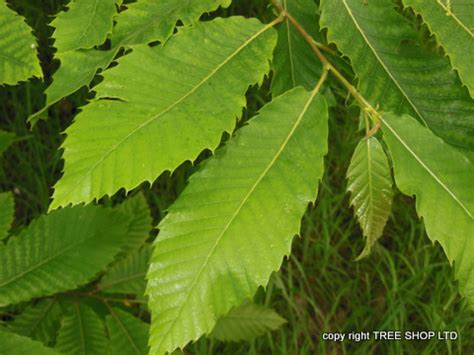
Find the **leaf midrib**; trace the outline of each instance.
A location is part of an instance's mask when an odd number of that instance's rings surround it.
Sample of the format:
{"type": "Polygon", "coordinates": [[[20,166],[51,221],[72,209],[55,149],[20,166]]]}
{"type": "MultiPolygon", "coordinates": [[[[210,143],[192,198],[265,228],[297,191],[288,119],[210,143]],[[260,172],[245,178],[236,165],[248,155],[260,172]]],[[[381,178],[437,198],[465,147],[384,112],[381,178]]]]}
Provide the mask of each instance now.
{"type": "Polygon", "coordinates": [[[472,37],[474,37],[474,35],[470,30],[470,29],[466,27],[466,26],[457,16],[452,10],[448,9],[445,5],[440,2],[440,0],[437,0],[437,2],[446,13],[449,17],[451,17],[458,23],[461,28],[465,31],[472,37]]]}
{"type": "Polygon", "coordinates": [[[39,263],[34,265],[13,277],[5,281],[1,284],[0,283],[0,287],[4,287],[16,281],[21,278],[25,275],[35,271],[39,268],[50,262],[55,259],[56,259],[66,253],[70,250],[85,242],[91,238],[85,238],[87,239],[82,239],[75,243],[70,244],[65,248],[59,251],[59,253],[55,254],[39,263]]]}
{"type": "Polygon", "coordinates": [[[118,316],[113,309],[114,308],[109,308],[109,310],[111,314],[115,319],[119,325],[123,332],[126,336],[137,354],[141,354],[140,350],[135,342],[135,341],[131,335],[128,331],[128,330],[125,326],[122,321],[118,316]]]}
{"type": "Polygon", "coordinates": [[[228,63],[252,42],[269,29],[273,27],[275,23],[271,23],[266,25],[248,39],[229,56],[214,69],[203,79],[180,98],[159,113],[153,116],[134,129],[115,144],[89,169],[84,173],[82,177],[76,184],[77,188],[81,188],[82,183],[90,174],[93,171],[120,146],[131,137],[144,128],[170,111],[190,96],[208,81],[228,63]]]}
{"type": "Polygon", "coordinates": [[[245,196],[236,210],[217,238],[215,242],[198,271],[186,293],[184,298],[185,300],[179,309],[178,314],[171,323],[165,336],[163,336],[158,348],[161,348],[161,346],[170,333],[179,318],[180,318],[191,293],[196,285],[202,273],[207,266],[221,240],[232,224],[257,187],[278,159],[301,122],[313,100],[319,90],[319,85],[310,95],[308,100],[289,133],[272,159],[245,196]]]}

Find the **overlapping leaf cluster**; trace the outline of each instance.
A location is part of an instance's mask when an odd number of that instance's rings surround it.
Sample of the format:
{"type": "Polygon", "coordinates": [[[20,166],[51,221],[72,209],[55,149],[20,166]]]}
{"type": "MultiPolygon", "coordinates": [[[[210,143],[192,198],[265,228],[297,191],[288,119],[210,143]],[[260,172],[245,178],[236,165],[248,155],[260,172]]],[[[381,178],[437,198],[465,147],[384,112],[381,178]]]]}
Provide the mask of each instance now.
{"type": "MultiPolygon", "coordinates": [[[[441,244],[455,270],[461,294],[474,306],[474,120],[472,56],[473,36],[471,19],[458,2],[403,0],[404,7],[392,0],[321,0],[319,10],[312,0],[275,1],[276,19],[265,24],[256,19],[237,16],[200,20],[201,15],[231,5],[229,0],[162,1],[140,0],[125,5],[113,0],[77,0],[70,3],[51,23],[59,68],[46,92],[46,106],[29,119],[33,124],[52,105],[92,81],[99,69],[103,80],[92,88],[96,95],[80,112],[67,130],[63,147],[64,173],[55,186],[49,215],[41,217],[16,236],[8,236],[13,214],[11,195],[0,194],[0,237],[9,240],[0,250],[0,307],[39,298],[22,311],[8,327],[16,336],[0,331],[0,352],[24,349],[49,353],[51,346],[63,353],[146,353],[161,354],[181,348],[205,335],[223,340],[250,339],[285,323],[274,312],[248,302],[288,255],[307,206],[316,200],[319,182],[324,172],[324,157],[328,150],[329,90],[340,86],[326,81],[328,70],[341,76],[335,67],[319,61],[321,47],[331,62],[343,62],[346,56],[354,71],[357,90],[341,79],[359,104],[366,130],[354,152],[347,175],[351,202],[367,243],[360,257],[368,256],[382,234],[391,210],[394,188],[417,199],[417,212],[425,224],[428,236],[441,244]],[[98,207],[93,203],[122,189],[128,192],[155,180],[166,171],[172,172],[185,161],[194,161],[206,149],[214,154],[202,163],[160,224],[153,250],[148,242],[151,221],[145,200],[139,194],[113,209],[98,207]],[[248,88],[265,83],[274,97],[251,120],[236,127],[246,103],[248,88]],[[122,307],[107,301],[114,295],[132,295],[137,307],[122,307]],[[424,43],[420,28],[425,23],[442,50],[424,43]],[[86,297],[103,301],[106,312],[96,311],[86,297]],[[137,311],[151,312],[151,326],[136,317],[137,311]],[[222,135],[231,136],[223,145],[222,135]]],[[[39,63],[27,45],[35,41],[24,22],[5,5],[0,14],[0,23],[19,27],[0,40],[2,83],[12,84],[38,74],[39,63]],[[17,41],[17,50],[7,41],[17,41]]],[[[0,135],[0,149],[11,143],[11,137],[0,135]]]]}

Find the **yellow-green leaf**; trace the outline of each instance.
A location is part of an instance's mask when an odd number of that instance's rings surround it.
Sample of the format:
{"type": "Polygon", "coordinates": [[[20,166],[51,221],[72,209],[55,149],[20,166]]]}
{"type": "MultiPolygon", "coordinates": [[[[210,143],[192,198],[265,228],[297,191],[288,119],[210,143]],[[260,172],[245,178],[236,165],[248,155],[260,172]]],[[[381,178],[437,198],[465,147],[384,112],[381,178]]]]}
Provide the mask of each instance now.
{"type": "Polygon", "coordinates": [[[438,241],[443,248],[450,262],[454,264],[455,276],[459,283],[460,293],[465,297],[472,308],[474,308],[474,193],[473,185],[474,181],[474,165],[464,155],[445,143],[413,118],[407,115],[399,116],[392,114],[385,114],[382,119],[384,138],[387,143],[393,160],[395,181],[398,188],[405,194],[416,197],[416,207],[418,214],[423,220],[428,235],[433,242],[438,241]]]}

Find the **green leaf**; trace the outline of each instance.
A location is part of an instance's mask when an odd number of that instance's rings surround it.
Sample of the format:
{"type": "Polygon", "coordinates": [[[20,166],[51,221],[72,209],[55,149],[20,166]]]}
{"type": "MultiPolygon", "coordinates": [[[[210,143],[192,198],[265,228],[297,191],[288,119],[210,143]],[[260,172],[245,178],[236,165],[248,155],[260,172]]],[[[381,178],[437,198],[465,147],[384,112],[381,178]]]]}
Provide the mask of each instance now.
{"type": "Polygon", "coordinates": [[[14,332],[40,341],[45,345],[49,345],[54,337],[59,327],[59,323],[61,316],[61,310],[58,303],[55,299],[45,299],[38,303],[29,305],[26,309],[11,322],[7,325],[9,329],[14,332]]]}
{"type": "Polygon", "coordinates": [[[210,336],[221,341],[250,341],[257,337],[261,336],[270,331],[276,330],[286,323],[286,320],[279,315],[274,310],[250,302],[246,302],[240,306],[233,309],[226,315],[220,318],[217,322],[210,336]]]}
{"type": "Polygon", "coordinates": [[[462,85],[458,77],[451,67],[448,58],[440,56],[423,49],[420,45],[401,43],[409,39],[413,41],[418,36],[407,19],[401,16],[394,8],[394,3],[390,0],[321,0],[321,26],[328,29],[327,35],[329,41],[334,42],[342,53],[350,58],[359,79],[359,92],[374,105],[380,105],[382,110],[409,114],[424,121],[436,134],[452,145],[467,150],[474,151],[474,106],[468,92],[462,85]]]}
{"type": "Polygon", "coordinates": [[[35,341],[27,337],[5,331],[0,329],[0,354],[5,355],[33,354],[38,355],[58,355],[58,353],[52,349],[44,346],[41,342],[35,341]]]}
{"type": "Polygon", "coordinates": [[[202,23],[190,28],[183,28],[162,47],[136,46],[132,53],[120,59],[118,66],[104,72],[104,81],[95,88],[98,99],[83,108],[76,121],[66,132],[67,137],[63,145],[65,164],[64,175],[55,187],[51,209],[71,203],[89,202],[106,194],[111,195],[120,189],[131,190],[144,181],[153,182],[163,171],[172,171],[186,160],[193,160],[205,149],[214,149],[219,145],[222,133],[232,131],[245,103],[245,93],[250,85],[260,82],[269,69],[269,63],[276,39],[270,24],[265,26],[256,20],[234,17],[202,23]],[[193,74],[182,76],[191,69],[193,74]]]}
{"type": "Polygon", "coordinates": [[[0,1],[0,84],[14,85],[21,81],[25,81],[33,76],[40,78],[42,77],[42,73],[36,50],[37,46],[36,39],[32,34],[32,29],[25,23],[24,19],[9,8],[4,0],[0,1]]]}
{"type": "Polygon", "coordinates": [[[355,150],[347,173],[348,183],[348,189],[351,193],[351,206],[353,206],[358,220],[361,227],[366,241],[364,249],[357,259],[360,259],[369,255],[374,244],[380,237],[390,214],[393,196],[390,167],[385,153],[379,141],[374,137],[361,140],[355,150]]]}
{"type": "Polygon", "coordinates": [[[14,199],[12,194],[8,192],[4,193],[0,193],[0,240],[5,239],[8,235],[14,216],[14,199]]]}
{"type": "Polygon", "coordinates": [[[148,354],[148,339],[149,325],[130,314],[117,308],[111,308],[110,311],[111,314],[106,317],[106,322],[110,337],[112,354],[148,354]]]}
{"type": "Polygon", "coordinates": [[[0,157],[8,148],[13,142],[15,135],[12,133],[1,130],[0,131],[0,157]]]}
{"type": "Polygon", "coordinates": [[[33,114],[28,118],[28,122],[34,126],[40,119],[44,118],[48,109],[53,105],[65,97],[75,92],[81,87],[89,85],[95,76],[98,70],[107,68],[117,54],[117,50],[104,51],[93,49],[86,49],[84,50],[79,50],[57,54],[56,57],[60,60],[61,64],[57,71],[53,74],[53,80],[50,86],[45,90],[46,98],[46,104],[41,110],[33,114]]]}
{"type": "Polygon", "coordinates": [[[149,238],[149,234],[153,227],[152,224],[152,220],[149,207],[144,196],[140,193],[130,198],[128,198],[121,204],[116,207],[117,211],[124,214],[130,219],[126,242],[125,243],[122,249],[124,254],[127,254],[138,249],[144,245],[145,241],[149,238]]]}
{"type": "Polygon", "coordinates": [[[124,259],[121,260],[114,264],[106,273],[101,280],[98,287],[102,291],[108,293],[134,294],[138,296],[143,296],[145,291],[146,283],[145,277],[148,269],[148,264],[151,254],[151,247],[147,245],[142,248],[134,252],[124,259]]]}
{"type": "Polygon", "coordinates": [[[231,0],[190,0],[186,1],[166,0],[142,0],[134,3],[127,4],[128,10],[121,12],[116,20],[117,24],[113,31],[112,42],[113,46],[126,46],[149,43],[155,41],[159,41],[163,42],[171,36],[178,20],[180,20],[185,24],[190,24],[196,22],[203,13],[216,10],[219,6],[226,7],[230,5],[231,0]]]}
{"type": "Polygon", "coordinates": [[[58,50],[58,54],[79,49],[89,49],[104,43],[108,34],[112,33],[113,22],[113,18],[116,13],[116,9],[115,0],[72,0],[67,10],[58,14],[51,24],[55,29],[53,36],[55,40],[54,45],[58,50]]]}
{"type": "Polygon", "coordinates": [[[259,285],[266,285],[271,273],[279,268],[284,256],[289,254],[293,237],[299,233],[300,221],[309,203],[316,199],[318,181],[323,173],[323,157],[327,151],[327,104],[323,97],[299,88],[285,93],[266,106],[257,117],[223,148],[196,174],[192,176],[188,186],[170,208],[169,213],[159,225],[160,232],[156,242],[148,274],[147,292],[152,318],[150,345],[154,354],[171,351],[210,332],[218,318],[254,295],[259,285]]]}
{"type": "MultiPolygon", "coordinates": [[[[275,49],[273,63],[274,76],[272,83],[272,92],[275,97],[288,90],[296,87],[300,85],[309,90],[314,87],[322,72],[322,67],[319,61],[306,41],[290,22],[287,19],[278,25],[278,41],[275,49]]],[[[318,35],[316,14],[317,8],[313,0],[283,0],[282,4],[288,11],[305,29],[314,39],[318,35]]]]}
{"type": "Polygon", "coordinates": [[[407,115],[399,116],[392,114],[385,114],[382,119],[384,136],[389,148],[393,161],[396,185],[404,194],[416,196],[416,206],[418,214],[424,221],[427,233],[431,240],[440,242],[449,260],[455,267],[455,276],[459,281],[460,293],[465,297],[472,308],[474,308],[474,193],[473,185],[474,179],[474,165],[463,155],[445,143],[413,118],[407,115]]]}
{"type": "Polygon", "coordinates": [[[130,9],[119,13],[116,19],[118,23],[113,35],[113,48],[109,51],[99,51],[95,49],[81,50],[57,54],[57,56],[61,61],[61,66],[53,77],[53,81],[46,91],[47,99],[45,106],[39,111],[29,117],[28,121],[33,125],[40,119],[45,117],[47,109],[65,97],[75,92],[84,86],[88,86],[99,69],[106,70],[122,47],[137,44],[144,44],[158,40],[164,41],[172,34],[177,21],[181,19],[186,23],[193,22],[199,18],[203,12],[213,11],[220,5],[225,7],[230,4],[230,0],[201,0],[197,2],[193,0],[193,5],[189,8],[190,1],[184,2],[177,2],[173,0],[160,1],[150,0],[142,0],[127,5],[130,9]]]}
{"type": "Polygon", "coordinates": [[[55,348],[61,353],[70,354],[83,354],[92,355],[94,354],[101,355],[105,354],[108,345],[108,341],[106,337],[104,323],[98,315],[87,305],[78,301],[74,301],[66,312],[61,324],[55,348]]]}
{"type": "Polygon", "coordinates": [[[93,206],[62,209],[41,217],[33,222],[17,237],[11,238],[6,246],[0,249],[0,259],[2,263],[0,270],[0,306],[26,301],[35,297],[45,296],[72,289],[87,282],[110,263],[123,245],[128,225],[128,221],[124,216],[113,211],[93,206]]]}
{"type": "MultiPolygon", "coordinates": [[[[453,10],[451,2],[456,3],[460,2],[456,0],[447,1],[443,0],[432,1],[420,0],[403,0],[404,5],[412,8],[417,14],[421,15],[432,33],[433,32],[451,60],[452,65],[457,71],[462,81],[468,88],[472,97],[474,97],[474,68],[472,56],[474,52],[474,29],[469,27],[468,18],[459,17],[453,10]]],[[[471,16],[471,21],[474,16],[474,2],[471,2],[471,8],[469,9],[471,16]]]]}

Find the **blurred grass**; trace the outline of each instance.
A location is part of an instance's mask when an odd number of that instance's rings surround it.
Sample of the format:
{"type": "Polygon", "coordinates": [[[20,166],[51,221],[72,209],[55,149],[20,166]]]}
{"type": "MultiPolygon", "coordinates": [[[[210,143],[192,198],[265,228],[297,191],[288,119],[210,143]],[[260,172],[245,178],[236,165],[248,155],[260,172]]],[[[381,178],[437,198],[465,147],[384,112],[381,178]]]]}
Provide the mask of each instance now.
{"type": "MultiPolygon", "coordinates": [[[[345,174],[353,150],[361,136],[357,131],[358,121],[357,111],[343,109],[347,94],[338,87],[333,87],[339,105],[332,109],[330,123],[330,152],[326,159],[326,170],[316,205],[309,208],[303,220],[300,237],[294,239],[292,255],[284,261],[281,271],[274,274],[267,288],[256,295],[256,300],[278,310],[289,322],[280,330],[249,343],[225,344],[203,339],[187,347],[185,353],[200,354],[338,354],[469,354],[474,352],[474,315],[457,293],[457,285],[453,278],[453,272],[439,245],[432,245],[415,213],[413,200],[397,194],[392,215],[381,240],[370,257],[360,261],[355,261],[363,247],[361,232],[353,218],[346,192],[345,174]],[[455,341],[368,341],[335,343],[322,340],[322,332],[336,332],[369,331],[373,330],[456,330],[460,337],[455,341]]],[[[26,116],[42,106],[45,84],[36,80],[14,87],[0,87],[0,128],[16,133],[17,141],[7,152],[0,167],[0,191],[14,190],[16,203],[15,230],[29,223],[33,218],[46,211],[55,181],[59,178],[62,168],[59,148],[63,137],[61,133],[71,122],[79,107],[86,101],[87,92],[83,90],[66,99],[51,109],[48,121],[40,122],[31,132],[26,123],[26,116]]],[[[165,173],[151,186],[142,186],[157,222],[162,218],[164,209],[170,205],[186,184],[186,180],[196,167],[186,162],[173,174],[165,173]]],[[[26,1],[15,1],[15,8],[27,17],[42,45],[49,42],[50,31],[45,25],[47,16],[56,13],[65,1],[51,0],[32,2],[26,1]]],[[[272,13],[264,0],[238,0],[230,8],[219,13],[224,16],[236,15],[257,16],[265,22],[272,17],[272,13]]],[[[269,99],[267,86],[262,89],[252,88],[248,94],[248,109],[244,110],[243,121],[251,117],[269,99]]],[[[50,77],[56,66],[50,49],[41,52],[46,78],[50,77]]],[[[113,199],[123,199],[122,191],[113,199]]],[[[199,161],[210,155],[205,152],[199,161]]]]}

